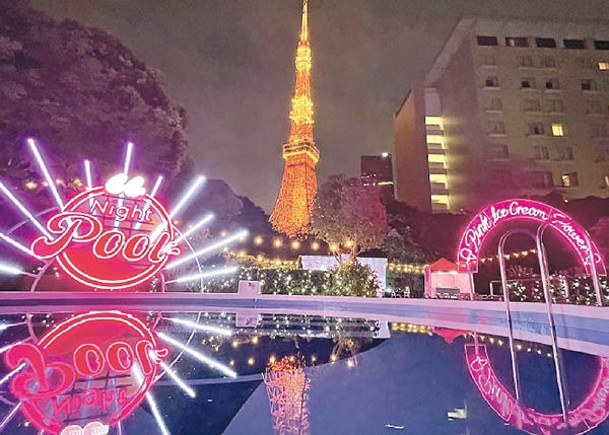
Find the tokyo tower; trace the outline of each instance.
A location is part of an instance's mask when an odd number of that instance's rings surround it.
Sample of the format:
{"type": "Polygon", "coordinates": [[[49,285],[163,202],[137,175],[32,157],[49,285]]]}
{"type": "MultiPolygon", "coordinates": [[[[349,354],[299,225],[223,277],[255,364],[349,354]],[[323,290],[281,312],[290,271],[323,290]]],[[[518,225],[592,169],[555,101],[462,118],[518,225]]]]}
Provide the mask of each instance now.
{"type": "Polygon", "coordinates": [[[291,101],[290,122],[290,131],[287,143],[283,145],[283,156],[285,164],[280,192],[274,209],[269,220],[277,232],[286,233],[290,237],[304,235],[308,233],[312,207],[317,188],[315,167],[319,160],[320,153],[314,142],[313,135],[314,114],[311,96],[311,69],[312,65],[308,26],[308,0],[303,0],[302,7],[302,18],[301,31],[295,61],[296,75],[294,95],[291,101]]]}

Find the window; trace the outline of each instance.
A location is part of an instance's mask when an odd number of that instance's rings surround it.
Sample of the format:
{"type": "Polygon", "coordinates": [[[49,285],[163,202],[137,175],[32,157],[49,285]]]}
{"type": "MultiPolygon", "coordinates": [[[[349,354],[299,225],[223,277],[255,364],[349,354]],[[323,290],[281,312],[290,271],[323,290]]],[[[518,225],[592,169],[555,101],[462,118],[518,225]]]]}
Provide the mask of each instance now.
{"type": "Polygon", "coordinates": [[[584,69],[593,69],[594,67],[594,62],[589,58],[580,57],[576,59],[577,66],[584,69]]]}
{"type": "Polygon", "coordinates": [[[523,111],[528,112],[541,112],[541,104],[540,100],[536,99],[525,99],[523,103],[523,111]]]}
{"type": "Polygon", "coordinates": [[[585,102],[585,113],[588,114],[602,114],[602,105],[600,101],[594,100],[590,100],[585,102]]]}
{"type": "Polygon", "coordinates": [[[595,39],[594,44],[595,49],[600,50],[609,50],[609,40],[596,40],[595,39]]]}
{"type": "Polygon", "coordinates": [[[604,178],[604,185],[605,187],[609,187],[609,177],[607,174],[604,178]]]}
{"type": "Polygon", "coordinates": [[[546,68],[555,68],[556,66],[556,61],[554,57],[552,56],[542,56],[540,59],[540,63],[541,67],[546,68]]]}
{"type": "Polygon", "coordinates": [[[556,41],[552,38],[537,38],[535,39],[537,47],[542,48],[556,48],[556,41]]]}
{"type": "Polygon", "coordinates": [[[489,135],[503,135],[506,133],[504,121],[488,121],[487,130],[489,135]]]}
{"type": "Polygon", "coordinates": [[[515,47],[527,47],[529,46],[528,41],[526,37],[507,37],[505,38],[506,44],[506,46],[515,47]]]}
{"type": "Polygon", "coordinates": [[[605,142],[607,143],[597,143],[594,145],[595,151],[595,157],[596,161],[604,161],[609,160],[609,142],[605,142]]]}
{"type": "Polygon", "coordinates": [[[534,122],[536,123],[529,123],[528,126],[528,134],[531,135],[545,135],[545,129],[544,124],[539,122],[534,122]]]}
{"type": "Polygon", "coordinates": [[[558,99],[550,99],[546,101],[545,100],[546,110],[547,111],[553,113],[563,113],[564,111],[564,105],[562,100],[558,99]]]}
{"type": "Polygon", "coordinates": [[[597,86],[595,81],[591,79],[584,79],[582,80],[581,81],[581,90],[584,91],[593,91],[597,89],[597,86]]]}
{"type": "Polygon", "coordinates": [[[552,136],[557,137],[561,137],[565,135],[565,128],[563,124],[559,123],[552,123],[552,136]]]}
{"type": "Polygon", "coordinates": [[[502,111],[503,109],[502,100],[499,98],[489,98],[485,100],[485,110],[490,111],[502,111]]]}
{"type": "Polygon", "coordinates": [[[566,147],[559,147],[557,148],[558,154],[558,159],[561,160],[574,160],[574,152],[572,147],[568,146],[566,147]]]}
{"type": "Polygon", "coordinates": [[[564,173],[561,175],[562,185],[564,187],[575,187],[579,185],[578,176],[577,172],[571,172],[569,173],[564,173]]]}
{"type": "Polygon", "coordinates": [[[530,174],[532,187],[537,188],[548,188],[553,187],[553,179],[551,171],[535,171],[530,174]]]}
{"type": "Polygon", "coordinates": [[[536,83],[535,78],[531,77],[526,77],[521,79],[521,88],[524,89],[534,88],[536,87],[536,83]]]}
{"type": "Polygon", "coordinates": [[[532,56],[528,55],[524,55],[519,57],[519,66],[522,67],[532,67],[533,65],[533,60],[532,56]]]}
{"type": "Polygon", "coordinates": [[[494,159],[505,159],[509,158],[509,153],[507,145],[494,144],[490,144],[487,149],[487,154],[489,158],[494,159]]]}
{"type": "Polygon", "coordinates": [[[564,43],[564,47],[568,49],[585,49],[585,41],[581,39],[566,39],[562,42],[564,43]]]}
{"type": "Polygon", "coordinates": [[[485,87],[498,87],[498,78],[495,76],[490,76],[485,79],[485,87]]]}
{"type": "Polygon", "coordinates": [[[548,90],[555,90],[560,89],[559,83],[558,79],[554,78],[549,78],[551,79],[547,79],[545,83],[545,88],[548,90]]]}
{"type": "Polygon", "coordinates": [[[549,160],[549,151],[547,146],[535,146],[534,149],[534,159],[539,160],[549,160]]]}
{"type": "Polygon", "coordinates": [[[477,41],[478,45],[483,46],[496,46],[498,45],[498,41],[497,37],[491,36],[477,36],[477,41]]]}
{"type": "Polygon", "coordinates": [[[599,61],[598,64],[598,69],[601,71],[609,71],[609,61],[599,61]]]}

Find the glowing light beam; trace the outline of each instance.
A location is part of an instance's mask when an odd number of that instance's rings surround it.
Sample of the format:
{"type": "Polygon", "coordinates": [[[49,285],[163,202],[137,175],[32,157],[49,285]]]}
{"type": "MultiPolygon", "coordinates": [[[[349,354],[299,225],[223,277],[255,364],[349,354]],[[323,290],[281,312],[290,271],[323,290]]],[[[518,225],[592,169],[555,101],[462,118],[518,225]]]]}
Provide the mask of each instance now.
{"type": "Polygon", "coordinates": [[[35,277],[35,275],[24,271],[14,266],[9,265],[1,263],[0,264],[0,273],[3,273],[11,275],[24,275],[32,277],[35,277]]]}
{"type": "Polygon", "coordinates": [[[29,340],[29,337],[28,339],[20,341],[4,346],[0,348],[0,354],[2,354],[4,353],[13,347],[19,344],[21,344],[29,340]]]}
{"type": "Polygon", "coordinates": [[[18,200],[2,182],[0,182],[0,190],[21,212],[25,216],[49,239],[54,239],[51,235],[23,204],[18,200]]]}
{"type": "Polygon", "coordinates": [[[0,433],[5,428],[7,424],[11,421],[21,407],[21,403],[18,403],[17,405],[12,408],[12,409],[4,418],[0,423],[0,433]]]}
{"type": "Polygon", "coordinates": [[[175,205],[170,213],[169,217],[172,218],[178,213],[206,180],[205,176],[199,175],[195,180],[188,190],[186,192],[180,199],[176,205],[175,205]]]}
{"type": "Polygon", "coordinates": [[[168,365],[161,361],[160,365],[164,370],[171,378],[188,396],[192,398],[196,398],[196,392],[181,379],[168,365]]]}
{"type": "Polygon", "coordinates": [[[233,336],[233,331],[229,329],[209,325],[205,325],[194,322],[186,319],[176,318],[165,318],[172,322],[189,327],[201,331],[208,332],[220,335],[227,336],[233,336]]]}
{"type": "Polygon", "coordinates": [[[237,233],[220,240],[217,242],[207,246],[189,255],[180,258],[168,264],[165,269],[167,270],[171,269],[192,259],[203,255],[225,246],[235,241],[243,238],[247,236],[248,232],[247,230],[243,230],[237,233]]]}
{"type": "Polygon", "coordinates": [[[16,368],[7,374],[1,379],[0,380],[0,386],[7,382],[9,380],[16,374],[25,368],[26,364],[27,363],[22,363],[16,368]]]}
{"type": "Polygon", "coordinates": [[[183,350],[183,351],[199,361],[213,368],[218,370],[228,376],[233,378],[237,378],[237,373],[225,365],[187,346],[173,338],[161,332],[157,332],[158,336],[163,340],[183,350]]]}
{"type": "Polygon", "coordinates": [[[34,258],[38,259],[39,257],[36,256],[29,248],[25,246],[8,236],[0,232],[0,239],[20,251],[34,258]]]}
{"type": "MultiPolygon", "coordinates": [[[[171,435],[164,421],[154,398],[150,392],[146,392],[146,398],[159,429],[163,435],[171,435]]],[[[139,387],[143,383],[144,379],[140,369],[138,365],[134,364],[132,368],[132,372],[139,387]]]]}
{"type": "Polygon", "coordinates": [[[132,158],[134,144],[132,142],[128,142],[127,145],[124,162],[123,171],[124,174],[128,174],[132,158]]]}
{"type": "Polygon", "coordinates": [[[203,218],[193,226],[190,228],[174,241],[177,244],[191,235],[202,227],[207,224],[212,220],[214,219],[214,215],[213,214],[209,214],[203,218]]]}
{"type": "Polygon", "coordinates": [[[50,173],[45,163],[34,139],[28,137],[27,142],[40,168],[57,204],[62,211],[64,207],[63,201],[61,198],[57,189],[55,180],[52,178],[50,173]]]}
{"type": "Polygon", "coordinates": [[[238,267],[231,267],[221,268],[215,269],[211,269],[205,272],[201,273],[178,278],[174,280],[167,281],[167,284],[174,283],[182,283],[200,280],[201,279],[230,274],[236,272],[238,269],[238,267]]]}
{"type": "Polygon", "coordinates": [[[87,190],[92,190],[93,186],[92,179],[92,171],[91,162],[85,158],[84,163],[85,178],[87,190]]]}

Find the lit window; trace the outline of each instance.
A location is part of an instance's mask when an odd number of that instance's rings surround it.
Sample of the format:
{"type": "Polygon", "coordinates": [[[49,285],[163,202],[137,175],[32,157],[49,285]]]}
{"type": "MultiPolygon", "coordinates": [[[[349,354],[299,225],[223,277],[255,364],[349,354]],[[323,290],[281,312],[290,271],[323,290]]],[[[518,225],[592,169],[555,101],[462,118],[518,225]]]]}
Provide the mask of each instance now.
{"type": "Polygon", "coordinates": [[[609,61],[600,61],[599,63],[598,61],[598,66],[599,70],[604,71],[608,71],[609,69],[609,61]]]}
{"type": "Polygon", "coordinates": [[[605,186],[608,187],[609,187],[609,176],[606,175],[604,178],[605,186]]]}
{"type": "Polygon", "coordinates": [[[505,38],[506,44],[506,46],[515,47],[527,47],[529,46],[528,41],[526,37],[507,37],[505,38]]]}
{"type": "Polygon", "coordinates": [[[564,130],[564,125],[559,123],[553,123],[552,126],[552,135],[556,137],[559,137],[564,136],[565,131],[564,130]]]}
{"type": "Polygon", "coordinates": [[[563,187],[575,187],[579,185],[578,176],[577,172],[572,172],[570,173],[566,173],[562,174],[561,178],[563,187]]]}

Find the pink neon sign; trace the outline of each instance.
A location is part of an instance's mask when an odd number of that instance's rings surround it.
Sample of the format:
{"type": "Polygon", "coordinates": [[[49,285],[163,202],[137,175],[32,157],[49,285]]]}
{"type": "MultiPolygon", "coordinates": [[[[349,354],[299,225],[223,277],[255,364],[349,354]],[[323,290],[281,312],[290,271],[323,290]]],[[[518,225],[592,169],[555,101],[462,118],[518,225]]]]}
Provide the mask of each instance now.
{"type": "Polygon", "coordinates": [[[105,427],[114,425],[129,415],[140,403],[156,378],[160,363],[167,357],[169,350],[159,344],[155,334],[140,320],[133,316],[119,312],[92,312],[76,316],[60,324],[36,344],[22,343],[13,346],[6,352],[5,361],[8,368],[19,370],[11,380],[10,391],[21,401],[23,414],[39,429],[52,433],[67,433],[98,434],[105,427]],[[96,419],[82,429],[68,422],[96,419]]]}
{"type": "Polygon", "coordinates": [[[599,358],[600,368],[594,384],[588,395],[575,409],[569,410],[567,417],[568,424],[564,422],[561,414],[543,414],[521,404],[512,395],[500,382],[492,369],[485,345],[465,345],[465,351],[469,371],[476,386],[489,406],[504,420],[514,427],[527,433],[536,435],[557,434],[573,435],[585,433],[595,428],[609,416],[609,358],[599,358]]]}
{"type": "Polygon", "coordinates": [[[548,205],[535,201],[520,199],[514,199],[500,202],[489,206],[479,213],[471,220],[462,234],[457,253],[457,262],[460,272],[477,273],[478,265],[482,246],[485,239],[496,227],[505,222],[513,220],[526,220],[545,224],[554,229],[577,253],[581,263],[589,274],[591,273],[590,249],[591,249],[598,274],[603,276],[607,274],[603,259],[597,247],[591,239],[585,229],[563,212],[548,205]]]}
{"type": "Polygon", "coordinates": [[[59,265],[70,277],[89,287],[107,289],[121,289],[136,286],[154,277],[163,267],[170,257],[181,253],[175,243],[176,231],[166,210],[156,199],[146,193],[140,176],[127,182],[123,173],[111,178],[106,185],[82,192],[67,203],[62,211],[49,219],[47,227],[53,238],[42,236],[33,241],[31,248],[33,253],[43,259],[56,258],[59,265]]]}

